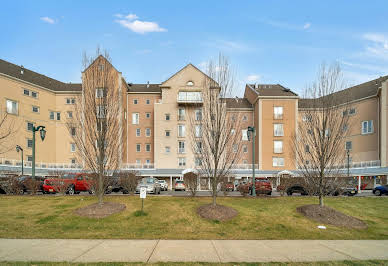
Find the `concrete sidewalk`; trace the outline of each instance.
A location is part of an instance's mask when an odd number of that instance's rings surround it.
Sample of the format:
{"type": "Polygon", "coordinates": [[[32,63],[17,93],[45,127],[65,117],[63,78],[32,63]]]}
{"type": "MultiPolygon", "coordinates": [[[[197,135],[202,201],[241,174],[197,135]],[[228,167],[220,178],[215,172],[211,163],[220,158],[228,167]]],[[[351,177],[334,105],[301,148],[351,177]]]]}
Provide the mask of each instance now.
{"type": "Polygon", "coordinates": [[[68,240],[62,239],[0,239],[0,261],[58,261],[81,262],[201,262],[253,262],[318,261],[345,260],[366,260],[375,259],[388,260],[388,240],[262,240],[80,240],[72,239],[68,240]]]}

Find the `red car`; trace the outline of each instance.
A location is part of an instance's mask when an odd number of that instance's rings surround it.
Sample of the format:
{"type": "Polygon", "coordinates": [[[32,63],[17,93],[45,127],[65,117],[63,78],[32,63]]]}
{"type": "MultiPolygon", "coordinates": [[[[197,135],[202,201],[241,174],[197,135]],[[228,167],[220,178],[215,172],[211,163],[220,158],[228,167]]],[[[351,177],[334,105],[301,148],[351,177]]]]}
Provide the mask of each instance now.
{"type": "Polygon", "coordinates": [[[76,174],[66,174],[62,177],[58,178],[49,178],[44,180],[43,187],[43,193],[50,193],[65,192],[70,195],[77,194],[82,191],[87,191],[91,194],[95,193],[94,192],[92,178],[89,174],[81,173],[76,174]]]}
{"type": "MultiPolygon", "coordinates": [[[[272,186],[270,180],[266,178],[262,178],[258,177],[259,178],[255,178],[255,186],[256,194],[264,194],[271,195],[272,193],[272,186]]],[[[251,194],[252,187],[252,183],[250,182],[251,183],[243,184],[238,187],[239,191],[243,191],[243,192],[251,194]]]]}

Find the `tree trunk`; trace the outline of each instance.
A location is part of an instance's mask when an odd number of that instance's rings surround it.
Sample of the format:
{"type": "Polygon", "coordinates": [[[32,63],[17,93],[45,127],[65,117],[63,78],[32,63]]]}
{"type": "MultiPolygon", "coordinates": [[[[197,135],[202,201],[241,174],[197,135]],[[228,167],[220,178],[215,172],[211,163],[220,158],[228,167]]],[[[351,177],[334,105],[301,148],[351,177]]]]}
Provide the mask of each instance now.
{"type": "Polygon", "coordinates": [[[324,205],[323,197],[320,193],[319,198],[319,203],[320,207],[323,207],[324,205]]]}
{"type": "Polygon", "coordinates": [[[102,205],[103,201],[103,193],[104,195],[103,187],[103,183],[102,174],[100,171],[98,181],[98,191],[97,189],[98,197],[98,204],[101,205],[102,205]]]}

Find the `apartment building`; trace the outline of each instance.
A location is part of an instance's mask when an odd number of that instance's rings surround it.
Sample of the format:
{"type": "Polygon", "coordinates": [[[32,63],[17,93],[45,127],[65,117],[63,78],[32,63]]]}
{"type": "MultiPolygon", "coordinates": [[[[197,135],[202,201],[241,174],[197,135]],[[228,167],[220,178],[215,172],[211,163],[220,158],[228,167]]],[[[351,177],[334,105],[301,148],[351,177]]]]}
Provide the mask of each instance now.
{"type": "MultiPolygon", "coordinates": [[[[160,176],[172,178],[182,176],[182,170],[198,167],[199,161],[193,151],[188,132],[191,132],[189,117],[201,116],[201,96],[206,75],[192,64],[188,64],[169,78],[158,84],[132,84],[125,80],[120,72],[115,69],[118,87],[122,94],[121,105],[123,134],[117,138],[121,143],[122,169],[137,169],[144,175],[160,176]]],[[[37,139],[36,161],[37,167],[42,173],[50,167],[72,170],[77,167],[74,155],[76,151],[72,142],[71,134],[64,123],[72,116],[72,106],[82,91],[82,84],[65,83],[0,59],[0,104],[2,115],[7,114],[14,125],[17,133],[6,142],[8,149],[1,156],[0,165],[1,169],[17,169],[20,165],[20,156],[13,147],[17,145],[23,146],[27,170],[31,154],[31,125],[45,125],[48,133],[44,141],[37,139]]],[[[254,125],[256,130],[255,143],[255,167],[259,176],[273,176],[286,170],[297,171],[297,166],[292,150],[292,138],[297,133],[298,121],[302,119],[308,100],[302,99],[294,92],[280,84],[246,84],[243,98],[225,98],[229,118],[240,117],[243,129],[254,125]]],[[[388,75],[347,89],[351,96],[352,108],[346,115],[351,115],[355,121],[350,129],[351,133],[344,142],[344,148],[350,148],[354,176],[373,176],[386,175],[388,171],[387,129],[388,125],[388,75]]],[[[252,142],[248,141],[245,129],[235,134],[241,134],[242,155],[234,173],[236,177],[250,176],[252,161],[252,142]]]]}

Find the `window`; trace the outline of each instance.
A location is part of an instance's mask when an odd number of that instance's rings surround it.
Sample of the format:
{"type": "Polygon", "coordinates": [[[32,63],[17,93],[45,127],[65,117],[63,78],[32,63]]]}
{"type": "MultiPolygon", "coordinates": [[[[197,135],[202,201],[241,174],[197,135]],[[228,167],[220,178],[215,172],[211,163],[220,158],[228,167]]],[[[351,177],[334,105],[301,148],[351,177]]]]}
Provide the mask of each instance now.
{"type": "Polygon", "coordinates": [[[146,144],[146,152],[150,152],[151,150],[151,144],[146,144]]]}
{"type": "Polygon", "coordinates": [[[76,159],[74,158],[71,159],[71,164],[76,164],[76,159]]]}
{"type": "Polygon", "coordinates": [[[32,156],[27,156],[27,160],[28,162],[32,162],[32,156]]]}
{"type": "Polygon", "coordinates": [[[69,118],[73,118],[73,112],[71,111],[67,111],[67,117],[69,118]]]}
{"type": "Polygon", "coordinates": [[[71,128],[71,136],[75,136],[76,134],[76,128],[72,127],[74,128],[71,128]]]}
{"type": "Polygon", "coordinates": [[[146,99],[146,104],[149,105],[150,104],[150,100],[148,99],[146,99]]]}
{"type": "Polygon", "coordinates": [[[34,98],[38,98],[38,93],[34,91],[31,91],[27,89],[23,89],[23,94],[27,96],[30,96],[34,98]]]}
{"type": "Polygon", "coordinates": [[[188,81],[186,85],[187,86],[194,86],[194,85],[193,81],[188,81]]]}
{"type": "Polygon", "coordinates": [[[105,106],[103,105],[98,105],[97,107],[96,105],[97,118],[105,118],[105,106]]]}
{"type": "Polygon", "coordinates": [[[147,112],[146,114],[146,118],[150,118],[151,117],[151,113],[147,112]]]}
{"type": "Polygon", "coordinates": [[[349,111],[349,115],[354,115],[356,113],[356,109],[355,108],[351,108],[349,111]]]}
{"type": "Polygon", "coordinates": [[[196,157],[195,160],[195,166],[199,167],[200,166],[202,165],[202,159],[198,157],[196,157]]]}
{"type": "Polygon", "coordinates": [[[26,89],[23,89],[23,94],[29,96],[30,95],[30,91],[26,89]]]}
{"type": "Polygon", "coordinates": [[[105,70],[104,69],[104,65],[100,64],[98,66],[98,70],[101,71],[105,70]]]}
{"type": "Polygon", "coordinates": [[[66,98],[66,104],[75,104],[75,98],[66,98]]]}
{"type": "Polygon", "coordinates": [[[243,160],[243,164],[248,164],[248,161],[247,160],[243,160]]]}
{"type": "Polygon", "coordinates": [[[105,92],[104,88],[96,88],[96,98],[103,98],[105,93],[105,92]]]}
{"type": "Polygon", "coordinates": [[[141,144],[136,144],[136,152],[141,152],[141,144]]]}
{"type": "Polygon", "coordinates": [[[18,113],[18,103],[15,101],[11,100],[7,100],[6,103],[7,113],[12,114],[13,114],[17,115],[18,113]]]}
{"type": "Polygon", "coordinates": [[[150,164],[151,162],[151,160],[150,159],[146,159],[146,164],[150,164]]]}
{"type": "Polygon", "coordinates": [[[39,107],[36,106],[32,106],[32,112],[37,113],[39,113],[39,107]]]}
{"type": "Polygon", "coordinates": [[[248,120],[246,115],[244,115],[242,120],[245,121],[247,121],[248,120]]]}
{"type": "Polygon", "coordinates": [[[51,111],[50,110],[49,115],[50,120],[60,120],[60,112],[57,112],[51,111]]]}
{"type": "Polygon", "coordinates": [[[237,153],[238,149],[238,144],[233,144],[233,152],[236,153],[237,153]]]}
{"type": "Polygon", "coordinates": [[[312,121],[312,117],[311,114],[306,114],[308,115],[304,115],[302,119],[302,121],[306,122],[307,121],[311,122],[312,121]]]}
{"type": "Polygon", "coordinates": [[[346,141],[345,144],[345,149],[347,150],[351,150],[352,148],[352,141],[346,141]]]}
{"type": "Polygon", "coordinates": [[[150,128],[146,128],[146,137],[150,137],[151,135],[151,129],[150,128]]]}
{"type": "Polygon", "coordinates": [[[27,139],[27,146],[28,148],[32,148],[33,144],[33,143],[32,139],[27,139]]]}
{"type": "Polygon", "coordinates": [[[202,119],[202,109],[196,109],[195,112],[195,120],[197,121],[201,121],[202,119]]]}
{"type": "Polygon", "coordinates": [[[362,134],[368,134],[373,133],[373,120],[369,120],[367,121],[363,121],[362,124],[362,134]]]}
{"type": "Polygon", "coordinates": [[[170,130],[166,130],[165,132],[165,136],[168,137],[170,136],[170,130]]]}
{"type": "Polygon", "coordinates": [[[236,121],[236,116],[234,115],[232,115],[231,119],[233,122],[236,121]]]}
{"type": "Polygon", "coordinates": [[[284,124],[274,124],[274,136],[284,136],[283,125],[284,124]]]}
{"type": "Polygon", "coordinates": [[[234,135],[235,133],[235,129],[231,129],[231,135],[234,135]]]}
{"type": "Polygon", "coordinates": [[[106,130],[106,121],[102,120],[103,121],[98,121],[100,122],[96,124],[97,131],[100,132],[102,130],[106,130]]]}
{"type": "Polygon", "coordinates": [[[282,119],[283,117],[283,107],[274,107],[274,119],[282,119]]]}
{"type": "Polygon", "coordinates": [[[310,152],[309,145],[305,145],[305,152],[309,153],[310,152]]]}
{"type": "Polygon", "coordinates": [[[198,138],[202,137],[202,129],[201,125],[195,125],[195,137],[199,137],[198,138]]]}
{"type": "Polygon", "coordinates": [[[33,131],[33,127],[34,127],[32,122],[27,122],[27,130],[29,131],[33,131]]]}
{"type": "Polygon", "coordinates": [[[183,141],[179,141],[178,144],[178,153],[185,153],[185,142],[183,141]]]}
{"type": "Polygon", "coordinates": [[[348,130],[348,126],[349,125],[345,124],[343,126],[343,131],[346,132],[348,130]]]}
{"type": "Polygon", "coordinates": [[[284,158],[282,157],[273,157],[273,167],[280,167],[284,166],[284,158]]]}
{"type": "Polygon", "coordinates": [[[170,146],[166,146],[165,149],[165,153],[170,153],[170,146]]]}
{"type": "Polygon", "coordinates": [[[248,152],[248,148],[247,145],[243,145],[243,152],[246,153],[248,152]]]}
{"type": "Polygon", "coordinates": [[[186,158],[182,157],[180,158],[178,158],[178,162],[179,166],[185,166],[186,164],[186,158]]]}
{"type": "Polygon", "coordinates": [[[140,128],[136,128],[136,137],[140,137],[141,135],[141,129],[140,128]]]}
{"type": "Polygon", "coordinates": [[[170,120],[170,114],[165,114],[165,120],[168,121],[170,120]]]}
{"type": "Polygon", "coordinates": [[[178,120],[181,121],[185,120],[185,110],[186,109],[180,108],[178,110],[178,120]]]}
{"type": "Polygon", "coordinates": [[[141,160],[140,159],[136,159],[136,164],[141,164],[141,160]]]}
{"type": "Polygon", "coordinates": [[[179,91],[178,94],[178,102],[190,102],[194,103],[198,102],[202,102],[202,96],[201,92],[197,91],[179,91]]]}
{"type": "Polygon", "coordinates": [[[31,91],[31,97],[36,98],[38,97],[38,93],[37,92],[31,91]]]}
{"type": "Polygon", "coordinates": [[[197,153],[202,153],[202,142],[196,142],[195,151],[197,153]]]}
{"type": "Polygon", "coordinates": [[[132,113],[132,124],[139,124],[139,113],[132,113]]]}
{"type": "Polygon", "coordinates": [[[76,144],[75,143],[71,143],[70,147],[71,145],[71,150],[70,148],[71,152],[75,152],[76,150],[76,144]]]}
{"type": "Polygon", "coordinates": [[[243,131],[242,129],[242,140],[244,141],[248,141],[248,130],[244,129],[243,131]]]}
{"type": "Polygon", "coordinates": [[[283,151],[283,141],[274,141],[274,153],[282,153],[283,151]]]}
{"type": "Polygon", "coordinates": [[[178,125],[178,137],[185,137],[185,125],[178,125]]]}
{"type": "Polygon", "coordinates": [[[136,99],[134,99],[133,101],[133,105],[134,103],[135,105],[138,104],[138,100],[136,99]]]}

